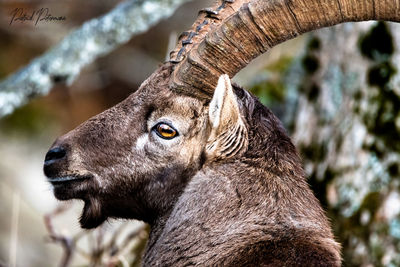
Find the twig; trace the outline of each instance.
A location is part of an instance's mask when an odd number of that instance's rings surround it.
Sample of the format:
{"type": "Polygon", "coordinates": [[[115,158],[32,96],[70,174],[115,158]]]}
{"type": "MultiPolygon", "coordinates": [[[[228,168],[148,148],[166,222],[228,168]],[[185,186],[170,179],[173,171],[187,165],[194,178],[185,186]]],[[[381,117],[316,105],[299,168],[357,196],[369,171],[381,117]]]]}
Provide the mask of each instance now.
{"type": "Polygon", "coordinates": [[[111,239],[106,246],[106,248],[104,249],[111,251],[111,255],[113,255],[113,251],[116,249],[117,245],[117,240],[122,233],[124,229],[128,226],[128,223],[124,223],[116,229],[111,239]]]}
{"type": "MultiPolygon", "coordinates": [[[[117,246],[113,247],[109,246],[109,248],[111,248],[108,253],[109,257],[110,257],[108,261],[108,266],[112,266],[119,262],[123,263],[121,259],[126,259],[122,256],[127,252],[129,251],[131,252],[138,249],[138,247],[142,245],[141,243],[147,238],[146,234],[148,226],[145,224],[143,224],[126,236],[124,240],[122,242],[120,246],[117,246]],[[136,241],[138,242],[133,242],[136,241]]],[[[134,253],[133,253],[136,258],[141,256],[134,253]]]]}
{"type": "Polygon", "coordinates": [[[105,226],[100,226],[100,228],[94,231],[82,231],[70,237],[64,234],[60,234],[54,227],[53,223],[53,219],[57,216],[66,211],[69,206],[64,205],[58,207],[52,212],[45,215],[44,220],[51,241],[61,245],[64,251],[63,257],[60,266],[66,267],[70,265],[75,254],[79,254],[88,260],[88,266],[108,266],[110,267],[122,265],[126,266],[127,260],[126,255],[133,253],[136,261],[139,256],[132,252],[132,248],[140,254],[141,249],[137,250],[141,245],[143,248],[143,243],[147,237],[147,232],[148,226],[144,224],[134,229],[129,233],[124,236],[123,231],[128,224],[123,224],[114,231],[110,240],[106,242],[105,235],[105,226]],[[89,245],[89,253],[80,248],[78,242],[84,236],[88,237],[89,245]],[[117,240],[122,234],[124,239],[117,245],[117,240]]]}
{"type": "Polygon", "coordinates": [[[16,265],[17,255],[18,235],[19,216],[20,200],[20,196],[18,192],[14,192],[13,197],[13,206],[11,220],[11,236],[10,240],[9,261],[9,266],[11,267],[15,267],[16,265]]]}
{"type": "MultiPolygon", "coordinates": [[[[119,247],[114,253],[115,255],[122,254],[123,252],[135,238],[140,237],[140,234],[148,227],[146,226],[148,225],[144,224],[139,227],[139,228],[134,230],[129,234],[128,234],[119,247]]],[[[140,239],[142,239],[141,237],[140,239]]]]}
{"type": "Polygon", "coordinates": [[[61,267],[65,267],[69,265],[71,263],[72,257],[74,253],[75,247],[76,242],[75,244],[74,238],[71,238],[61,234],[56,233],[56,232],[53,225],[52,219],[56,216],[65,211],[68,207],[67,205],[64,205],[57,207],[53,212],[45,215],[44,218],[45,225],[50,237],[51,241],[61,244],[62,247],[64,251],[63,257],[60,264],[61,267]]]}

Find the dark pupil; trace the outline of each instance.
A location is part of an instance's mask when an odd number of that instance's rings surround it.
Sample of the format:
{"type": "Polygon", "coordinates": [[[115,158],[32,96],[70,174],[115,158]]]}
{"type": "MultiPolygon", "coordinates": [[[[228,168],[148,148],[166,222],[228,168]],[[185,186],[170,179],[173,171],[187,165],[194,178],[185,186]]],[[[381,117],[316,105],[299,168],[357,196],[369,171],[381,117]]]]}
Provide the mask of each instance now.
{"type": "Polygon", "coordinates": [[[164,135],[168,137],[171,137],[175,135],[175,131],[170,127],[167,125],[160,125],[159,128],[159,132],[164,135]]]}
{"type": "Polygon", "coordinates": [[[174,131],[170,128],[167,126],[161,126],[163,132],[169,134],[173,134],[174,131]]]}

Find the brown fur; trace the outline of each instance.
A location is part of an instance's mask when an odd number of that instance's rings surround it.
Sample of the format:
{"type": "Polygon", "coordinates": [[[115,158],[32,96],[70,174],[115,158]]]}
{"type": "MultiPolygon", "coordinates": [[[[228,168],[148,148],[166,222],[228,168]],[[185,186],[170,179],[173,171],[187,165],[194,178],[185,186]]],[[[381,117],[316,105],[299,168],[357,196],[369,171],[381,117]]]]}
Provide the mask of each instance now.
{"type": "Polygon", "coordinates": [[[140,219],[152,225],[150,237],[143,263],[147,266],[223,265],[228,266],[340,266],[340,249],[331,232],[329,223],[318,202],[307,185],[302,168],[294,147],[278,119],[254,97],[241,88],[235,87],[234,92],[240,114],[225,127],[230,127],[241,117],[247,131],[239,139],[241,147],[227,158],[210,156],[210,135],[213,131],[208,120],[208,104],[187,96],[178,95],[168,89],[166,82],[171,69],[166,68],[153,75],[138,91],[118,105],[96,116],[56,141],[53,147],[63,147],[67,152],[65,158],[45,166],[45,173],[49,178],[69,175],[83,179],[64,183],[54,183],[54,195],[60,199],[82,199],[85,203],[80,225],[85,228],[96,227],[109,217],[140,219]],[[170,142],[160,142],[151,132],[152,125],[162,118],[171,119],[178,128],[180,136],[170,142]]]}

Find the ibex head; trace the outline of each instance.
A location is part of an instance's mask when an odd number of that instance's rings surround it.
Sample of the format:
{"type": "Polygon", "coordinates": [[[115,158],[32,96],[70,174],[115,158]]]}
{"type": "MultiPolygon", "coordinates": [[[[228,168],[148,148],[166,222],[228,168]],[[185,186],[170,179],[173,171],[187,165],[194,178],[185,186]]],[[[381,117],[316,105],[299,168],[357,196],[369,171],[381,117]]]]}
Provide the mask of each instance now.
{"type": "Polygon", "coordinates": [[[54,194],[59,200],[82,199],[85,203],[81,221],[82,228],[96,227],[109,217],[135,218],[150,222],[170,210],[190,177],[199,170],[203,163],[231,158],[246,149],[247,139],[246,129],[240,113],[240,109],[227,75],[223,75],[219,80],[213,99],[209,105],[192,97],[178,95],[165,87],[146,84],[120,104],[90,119],[72,131],[61,137],[56,141],[46,156],[44,171],[54,188],[54,194]]]}

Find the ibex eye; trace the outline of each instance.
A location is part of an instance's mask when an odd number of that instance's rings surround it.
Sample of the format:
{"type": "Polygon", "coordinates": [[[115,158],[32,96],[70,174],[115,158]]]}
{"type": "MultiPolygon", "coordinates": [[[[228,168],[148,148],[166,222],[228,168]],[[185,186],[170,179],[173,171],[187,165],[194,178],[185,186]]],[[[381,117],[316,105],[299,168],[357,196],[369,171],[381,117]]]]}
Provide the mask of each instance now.
{"type": "Polygon", "coordinates": [[[178,132],[172,127],[169,125],[165,123],[159,123],[153,128],[158,136],[165,139],[171,139],[177,136],[178,136],[178,132]]]}

